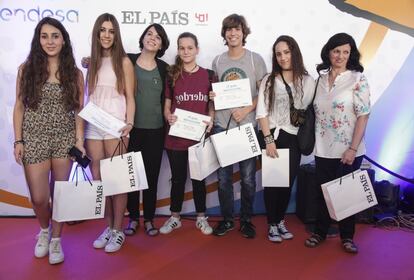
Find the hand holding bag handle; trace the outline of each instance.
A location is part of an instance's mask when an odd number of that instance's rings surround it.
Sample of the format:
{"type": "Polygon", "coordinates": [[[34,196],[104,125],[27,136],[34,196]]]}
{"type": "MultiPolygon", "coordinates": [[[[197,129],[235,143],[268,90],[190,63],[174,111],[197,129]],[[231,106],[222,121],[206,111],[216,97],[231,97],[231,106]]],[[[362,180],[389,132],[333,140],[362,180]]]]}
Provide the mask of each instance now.
{"type": "Polygon", "coordinates": [[[84,169],[81,165],[77,163],[76,168],[75,166],[75,171],[72,176],[71,180],[72,182],[75,176],[76,181],[75,182],[75,186],[79,185],[78,184],[78,172],[77,172],[79,167],[81,168],[83,175],[84,179],[86,179],[92,187],[93,185],[90,179],[84,169]]]}

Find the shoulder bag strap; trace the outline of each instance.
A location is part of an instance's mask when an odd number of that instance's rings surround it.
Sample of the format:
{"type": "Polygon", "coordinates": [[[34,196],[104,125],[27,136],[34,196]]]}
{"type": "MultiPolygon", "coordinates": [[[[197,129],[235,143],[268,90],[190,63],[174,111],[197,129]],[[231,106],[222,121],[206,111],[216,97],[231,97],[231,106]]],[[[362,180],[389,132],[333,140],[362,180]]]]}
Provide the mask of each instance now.
{"type": "Polygon", "coordinates": [[[287,92],[289,96],[290,107],[291,109],[294,108],[294,102],[291,88],[287,83],[284,78],[282,72],[280,72],[281,77],[284,84],[287,92]]]}

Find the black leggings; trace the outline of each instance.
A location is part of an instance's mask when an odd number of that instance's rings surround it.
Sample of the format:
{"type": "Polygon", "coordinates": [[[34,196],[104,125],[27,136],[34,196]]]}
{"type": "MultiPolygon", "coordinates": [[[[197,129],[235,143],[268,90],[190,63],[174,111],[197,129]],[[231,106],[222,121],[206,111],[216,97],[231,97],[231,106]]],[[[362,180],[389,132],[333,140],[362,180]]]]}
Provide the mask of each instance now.
{"type": "MultiPolygon", "coordinates": [[[[167,153],[170,164],[172,177],[171,180],[171,195],[170,193],[171,203],[170,210],[177,213],[181,212],[184,198],[185,184],[187,179],[188,151],[167,150],[167,153]]],[[[192,179],[193,195],[195,207],[197,213],[204,213],[206,210],[206,193],[205,182],[204,180],[200,181],[192,179]]]]}
{"type": "MultiPolygon", "coordinates": [[[[292,187],[300,165],[301,155],[298,145],[297,136],[280,129],[278,137],[275,141],[277,149],[285,148],[289,148],[289,187],[264,187],[264,200],[268,224],[276,224],[283,220],[289,203],[292,187]]],[[[259,135],[262,148],[265,148],[262,131],[259,135]]],[[[274,128],[270,131],[273,135],[274,128]]]]}
{"type": "MultiPolygon", "coordinates": [[[[152,221],[155,215],[157,196],[157,187],[161,164],[164,142],[164,128],[154,129],[145,129],[133,128],[130,133],[130,139],[128,149],[129,152],[134,151],[134,152],[141,151],[142,155],[149,188],[143,191],[143,197],[144,219],[146,221],[152,221]]],[[[137,191],[128,193],[128,197],[127,208],[129,212],[129,218],[133,220],[138,220],[140,215],[139,206],[139,200],[140,193],[137,191]]]]}

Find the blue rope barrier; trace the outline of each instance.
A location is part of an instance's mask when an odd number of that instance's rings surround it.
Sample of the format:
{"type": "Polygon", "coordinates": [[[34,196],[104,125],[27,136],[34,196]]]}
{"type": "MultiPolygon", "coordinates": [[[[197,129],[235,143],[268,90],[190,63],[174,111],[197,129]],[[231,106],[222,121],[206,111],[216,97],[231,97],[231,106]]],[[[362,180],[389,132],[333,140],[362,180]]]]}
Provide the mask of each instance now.
{"type": "Polygon", "coordinates": [[[400,179],[409,183],[414,184],[414,179],[411,179],[398,174],[384,167],[370,158],[368,156],[364,155],[364,158],[368,160],[369,162],[386,172],[400,179]]]}

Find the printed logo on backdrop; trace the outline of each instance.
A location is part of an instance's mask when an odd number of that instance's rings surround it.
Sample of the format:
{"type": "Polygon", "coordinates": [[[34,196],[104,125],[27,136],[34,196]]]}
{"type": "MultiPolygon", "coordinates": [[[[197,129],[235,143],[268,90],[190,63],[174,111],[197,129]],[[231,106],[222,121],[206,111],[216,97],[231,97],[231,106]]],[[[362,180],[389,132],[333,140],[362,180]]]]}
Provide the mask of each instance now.
{"type": "Polygon", "coordinates": [[[208,13],[203,13],[197,12],[193,13],[177,11],[178,10],[168,12],[166,11],[135,11],[130,10],[126,11],[121,11],[122,16],[121,21],[122,24],[138,24],[147,25],[151,24],[156,23],[163,25],[173,25],[186,26],[192,24],[202,26],[207,26],[209,18],[208,17],[208,13]]]}
{"type": "Polygon", "coordinates": [[[33,8],[15,8],[5,7],[0,9],[0,21],[5,22],[37,22],[46,17],[52,17],[62,22],[79,23],[79,11],[72,9],[67,9],[51,8],[38,6],[33,8]]]}

